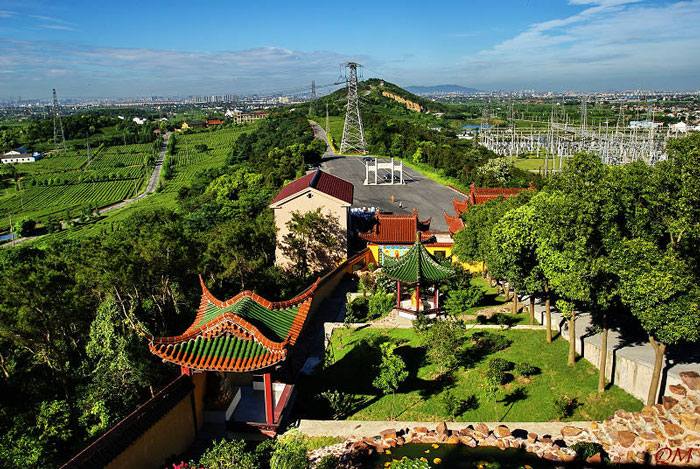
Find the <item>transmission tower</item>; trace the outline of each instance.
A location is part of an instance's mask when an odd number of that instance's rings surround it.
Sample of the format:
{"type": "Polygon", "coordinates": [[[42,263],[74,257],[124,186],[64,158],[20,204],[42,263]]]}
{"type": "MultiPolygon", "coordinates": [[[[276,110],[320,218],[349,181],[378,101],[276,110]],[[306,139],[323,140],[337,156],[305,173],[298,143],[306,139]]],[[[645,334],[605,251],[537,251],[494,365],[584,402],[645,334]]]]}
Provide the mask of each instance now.
{"type": "Polygon", "coordinates": [[[344,154],[350,152],[360,153],[362,154],[366,153],[366,143],[359,106],[358,90],[357,63],[349,62],[345,64],[345,79],[347,86],[347,94],[348,100],[344,125],[342,140],[339,153],[344,154]]]}
{"type": "Polygon", "coordinates": [[[53,139],[54,149],[57,149],[57,142],[58,138],[57,129],[57,122],[60,132],[61,144],[64,152],[67,152],[66,146],[64,132],[62,124],[57,96],[55,88],[53,91],[53,128],[54,126],[53,139]]]}
{"type": "Polygon", "coordinates": [[[312,81],[311,88],[311,93],[309,109],[309,115],[313,115],[314,113],[314,108],[315,102],[317,98],[315,81],[312,81]]]}

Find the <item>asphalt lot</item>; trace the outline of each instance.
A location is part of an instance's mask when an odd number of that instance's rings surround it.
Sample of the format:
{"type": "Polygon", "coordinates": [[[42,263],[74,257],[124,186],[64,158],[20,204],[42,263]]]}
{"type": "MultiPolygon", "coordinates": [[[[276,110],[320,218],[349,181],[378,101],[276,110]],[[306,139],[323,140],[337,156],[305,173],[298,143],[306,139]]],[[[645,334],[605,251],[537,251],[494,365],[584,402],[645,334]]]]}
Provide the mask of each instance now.
{"type": "MultiPolygon", "coordinates": [[[[443,215],[443,211],[454,216],[452,198],[463,199],[467,197],[452,189],[439,184],[404,166],[404,185],[396,184],[364,185],[365,173],[365,164],[362,156],[336,156],[327,154],[324,158],[321,166],[322,170],[353,183],[354,187],[354,198],[353,207],[379,207],[383,212],[402,213],[411,213],[412,209],[417,209],[421,220],[432,217],[431,231],[444,232],[448,231],[443,215]],[[393,195],[396,201],[390,200],[393,195]]],[[[380,170],[379,178],[383,177],[384,170],[380,170]]]]}

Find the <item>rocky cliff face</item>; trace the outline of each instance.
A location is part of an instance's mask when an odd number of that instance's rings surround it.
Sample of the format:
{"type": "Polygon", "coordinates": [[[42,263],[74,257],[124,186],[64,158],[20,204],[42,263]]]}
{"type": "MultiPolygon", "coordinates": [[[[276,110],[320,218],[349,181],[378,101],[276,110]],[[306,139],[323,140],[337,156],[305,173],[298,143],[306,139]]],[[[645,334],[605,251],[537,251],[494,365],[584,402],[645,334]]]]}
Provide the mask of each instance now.
{"type": "Polygon", "coordinates": [[[426,110],[424,107],[417,103],[404,98],[388,91],[381,91],[382,96],[392,99],[406,106],[407,109],[412,111],[419,112],[425,112],[426,110]]]}

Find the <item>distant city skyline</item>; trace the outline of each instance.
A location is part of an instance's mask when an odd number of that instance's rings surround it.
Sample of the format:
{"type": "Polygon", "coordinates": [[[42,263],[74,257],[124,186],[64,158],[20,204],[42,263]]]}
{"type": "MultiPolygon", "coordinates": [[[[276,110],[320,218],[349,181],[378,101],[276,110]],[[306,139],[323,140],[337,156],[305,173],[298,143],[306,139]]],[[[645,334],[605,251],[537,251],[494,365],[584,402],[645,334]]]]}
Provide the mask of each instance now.
{"type": "Polygon", "coordinates": [[[262,93],[297,90],[315,80],[321,91],[340,76],[340,64],[351,59],[365,65],[365,78],[378,76],[401,86],[454,84],[486,90],[593,91],[641,89],[695,91],[700,87],[700,0],[604,0],[468,2],[447,1],[427,7],[425,2],[356,2],[339,5],[290,4],[263,0],[246,4],[170,2],[156,6],[151,2],[116,1],[95,7],[93,2],[54,2],[5,0],[0,8],[0,98],[50,99],[51,88],[57,88],[61,97],[177,96],[234,93],[262,93]]]}

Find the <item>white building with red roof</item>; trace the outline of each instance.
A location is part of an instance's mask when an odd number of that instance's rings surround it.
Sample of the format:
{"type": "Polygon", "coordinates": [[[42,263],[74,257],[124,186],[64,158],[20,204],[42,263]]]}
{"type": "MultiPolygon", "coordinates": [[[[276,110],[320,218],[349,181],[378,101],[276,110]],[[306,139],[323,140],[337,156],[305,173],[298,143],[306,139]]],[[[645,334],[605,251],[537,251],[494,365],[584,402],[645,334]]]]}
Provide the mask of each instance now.
{"type": "Polygon", "coordinates": [[[273,209],[277,235],[276,264],[282,266],[287,265],[289,261],[280,248],[280,242],[289,232],[287,224],[292,218],[292,214],[296,212],[303,214],[320,208],[322,213],[335,218],[344,234],[345,251],[347,254],[347,233],[349,225],[349,209],[353,202],[354,186],[349,182],[319,169],[285,185],[269,205],[273,209]]]}

